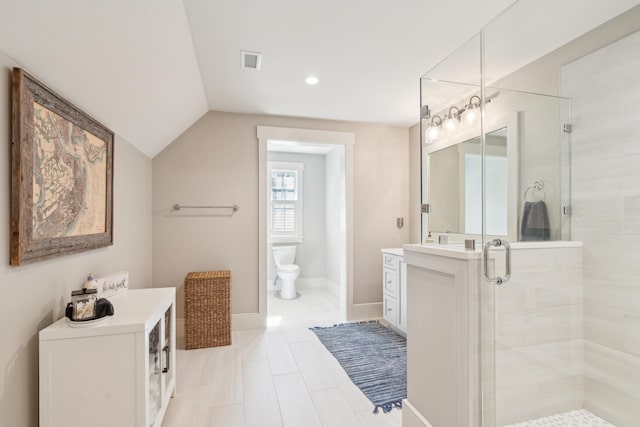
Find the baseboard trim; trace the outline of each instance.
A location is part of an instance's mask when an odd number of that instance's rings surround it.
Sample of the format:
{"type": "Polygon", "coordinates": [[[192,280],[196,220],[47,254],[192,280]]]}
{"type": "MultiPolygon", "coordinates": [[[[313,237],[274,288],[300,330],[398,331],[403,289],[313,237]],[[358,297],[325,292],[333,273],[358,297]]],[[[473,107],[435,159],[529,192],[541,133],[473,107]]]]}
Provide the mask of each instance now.
{"type": "MultiPolygon", "coordinates": [[[[232,331],[236,331],[250,329],[259,329],[267,327],[265,326],[262,321],[259,313],[243,313],[241,314],[232,314],[231,319],[231,327],[232,331]]],[[[177,340],[184,339],[185,335],[185,318],[176,318],[176,336],[177,340]]]]}
{"type": "Polygon", "coordinates": [[[263,321],[260,313],[243,313],[241,314],[232,314],[231,325],[232,331],[244,330],[249,329],[258,329],[265,328],[266,326],[263,321]]]}
{"type": "Polygon", "coordinates": [[[407,400],[409,399],[404,399],[402,402],[403,405],[402,410],[402,427],[432,427],[428,420],[407,400]]]}
{"type": "Polygon", "coordinates": [[[383,318],[383,309],[381,301],[380,303],[354,304],[352,305],[348,315],[348,320],[352,321],[374,319],[383,318]]]}

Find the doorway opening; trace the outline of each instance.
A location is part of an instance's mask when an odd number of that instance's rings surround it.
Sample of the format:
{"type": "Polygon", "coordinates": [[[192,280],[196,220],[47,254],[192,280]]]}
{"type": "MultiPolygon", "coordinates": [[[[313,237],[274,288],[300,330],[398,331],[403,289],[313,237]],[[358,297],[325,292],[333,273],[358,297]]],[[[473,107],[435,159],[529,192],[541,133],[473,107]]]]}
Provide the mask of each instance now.
{"type": "Polygon", "coordinates": [[[352,152],[353,134],[299,129],[259,127],[258,132],[260,147],[260,240],[259,245],[260,275],[259,310],[264,326],[277,326],[284,320],[295,322],[331,323],[347,320],[353,295],[352,282],[352,152]]]}

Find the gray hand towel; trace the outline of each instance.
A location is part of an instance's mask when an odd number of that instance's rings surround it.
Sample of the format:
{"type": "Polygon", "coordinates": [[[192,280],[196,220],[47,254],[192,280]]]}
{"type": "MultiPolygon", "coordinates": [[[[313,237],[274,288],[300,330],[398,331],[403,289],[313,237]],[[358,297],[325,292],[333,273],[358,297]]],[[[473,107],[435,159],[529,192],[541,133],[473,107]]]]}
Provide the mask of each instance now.
{"type": "Polygon", "coordinates": [[[550,231],[549,220],[545,202],[543,201],[539,201],[537,202],[525,202],[522,212],[521,237],[521,241],[545,241],[550,239],[550,231]]]}

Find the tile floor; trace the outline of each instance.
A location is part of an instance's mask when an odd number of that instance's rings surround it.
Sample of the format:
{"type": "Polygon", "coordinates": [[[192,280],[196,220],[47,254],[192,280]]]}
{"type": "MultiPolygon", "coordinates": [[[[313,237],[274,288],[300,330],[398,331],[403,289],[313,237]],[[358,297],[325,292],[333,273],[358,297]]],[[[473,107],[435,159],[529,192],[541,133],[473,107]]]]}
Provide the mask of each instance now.
{"type": "Polygon", "coordinates": [[[218,427],[253,426],[266,427],[275,426],[300,427],[315,426],[338,427],[401,427],[401,411],[396,409],[387,414],[372,414],[373,405],[351,381],[338,363],[308,328],[312,326],[327,326],[345,321],[339,313],[339,302],[335,296],[323,288],[301,289],[302,298],[286,302],[269,296],[269,327],[265,330],[252,330],[233,332],[231,346],[177,352],[177,395],[172,400],[165,416],[163,427],[218,427]]]}
{"type": "MultiPolygon", "coordinates": [[[[401,411],[396,409],[387,414],[372,414],[373,405],[351,381],[338,363],[308,328],[312,326],[328,326],[345,321],[339,311],[339,300],[324,288],[302,289],[302,298],[290,301],[281,300],[269,295],[269,324],[267,330],[250,330],[233,332],[231,346],[177,352],[178,386],[176,397],[172,399],[164,419],[163,427],[268,427],[276,426],[297,427],[323,426],[328,427],[401,427],[401,411]]],[[[585,410],[580,410],[515,424],[507,427],[615,427],[585,410]]]]}

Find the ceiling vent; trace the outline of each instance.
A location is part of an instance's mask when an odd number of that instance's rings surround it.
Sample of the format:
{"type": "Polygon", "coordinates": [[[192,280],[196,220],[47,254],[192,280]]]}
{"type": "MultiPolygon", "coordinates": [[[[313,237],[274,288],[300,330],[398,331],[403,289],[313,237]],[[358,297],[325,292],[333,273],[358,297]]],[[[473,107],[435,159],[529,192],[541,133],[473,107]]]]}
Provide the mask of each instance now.
{"type": "Polygon", "coordinates": [[[262,54],[258,52],[241,51],[241,68],[259,70],[261,65],[261,58],[262,54]]]}

